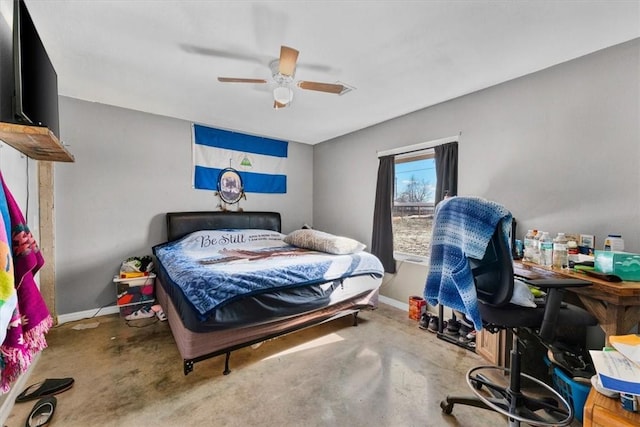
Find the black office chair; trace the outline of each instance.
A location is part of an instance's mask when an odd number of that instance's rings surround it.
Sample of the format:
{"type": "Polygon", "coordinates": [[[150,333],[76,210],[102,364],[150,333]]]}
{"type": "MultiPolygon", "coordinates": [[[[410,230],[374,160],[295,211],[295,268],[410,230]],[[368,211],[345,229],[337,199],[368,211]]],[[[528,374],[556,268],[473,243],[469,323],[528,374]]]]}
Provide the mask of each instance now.
{"type": "Polygon", "coordinates": [[[526,329],[536,335],[545,347],[553,350],[557,325],[584,326],[597,325],[597,320],[584,309],[561,302],[566,288],[588,286],[590,282],[578,280],[533,280],[528,282],[546,290],[547,294],[545,301],[536,308],[529,308],[510,303],[514,288],[514,276],[511,252],[501,233],[501,223],[499,223],[481,260],[468,258],[476,288],[479,309],[484,328],[492,332],[509,329],[513,332],[513,344],[510,356],[510,368],[502,368],[495,366],[482,366],[470,369],[467,375],[467,382],[476,396],[460,397],[449,396],[441,402],[442,413],[451,414],[455,404],[462,404],[495,411],[507,416],[509,426],[519,426],[521,422],[536,426],[565,426],[571,423],[574,417],[572,406],[558,392],[542,381],[522,372],[521,363],[521,345],[517,331],[526,329]],[[541,398],[520,387],[524,379],[529,380],[546,391],[550,397],[541,398]],[[491,382],[486,374],[491,371],[509,374],[509,386],[503,386],[491,382]]]}

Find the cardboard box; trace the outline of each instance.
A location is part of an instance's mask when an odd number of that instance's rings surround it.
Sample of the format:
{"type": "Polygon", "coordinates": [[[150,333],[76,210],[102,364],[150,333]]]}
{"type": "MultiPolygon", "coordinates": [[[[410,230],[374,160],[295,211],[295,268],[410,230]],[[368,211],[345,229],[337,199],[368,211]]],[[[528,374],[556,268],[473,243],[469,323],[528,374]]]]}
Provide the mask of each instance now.
{"type": "Polygon", "coordinates": [[[596,271],[609,274],[612,274],[619,277],[625,281],[640,281],[640,254],[626,252],[612,251],[605,251],[595,250],[595,256],[594,267],[596,271]]]}
{"type": "Polygon", "coordinates": [[[422,307],[426,307],[426,301],[422,297],[416,296],[410,296],[409,301],[409,318],[413,320],[420,320],[421,313],[422,311],[422,307]]]}

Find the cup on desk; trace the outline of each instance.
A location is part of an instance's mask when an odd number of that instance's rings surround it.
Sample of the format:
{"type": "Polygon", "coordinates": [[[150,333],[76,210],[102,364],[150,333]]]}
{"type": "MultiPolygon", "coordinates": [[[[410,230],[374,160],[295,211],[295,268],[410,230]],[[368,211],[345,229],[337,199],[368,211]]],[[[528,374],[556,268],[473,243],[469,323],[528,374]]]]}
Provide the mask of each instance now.
{"type": "Polygon", "coordinates": [[[515,248],[514,255],[515,259],[522,259],[524,254],[523,240],[516,239],[515,242],[515,248]]]}
{"type": "Polygon", "coordinates": [[[580,254],[589,255],[594,255],[594,250],[592,247],[582,246],[578,246],[578,249],[580,254]]]}
{"type": "Polygon", "coordinates": [[[640,408],[640,396],[624,393],[620,393],[620,397],[622,408],[628,411],[634,412],[638,412],[640,408]]]}

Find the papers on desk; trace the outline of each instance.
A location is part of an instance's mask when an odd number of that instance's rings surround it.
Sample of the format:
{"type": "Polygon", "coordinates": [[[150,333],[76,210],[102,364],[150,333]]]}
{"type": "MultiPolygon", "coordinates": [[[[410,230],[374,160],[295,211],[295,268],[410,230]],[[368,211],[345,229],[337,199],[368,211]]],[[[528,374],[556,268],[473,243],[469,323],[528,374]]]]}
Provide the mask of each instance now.
{"type": "Polygon", "coordinates": [[[635,363],[640,367],[640,335],[631,334],[627,335],[611,336],[610,335],[609,340],[611,344],[616,350],[635,363]]]}
{"type": "Polygon", "coordinates": [[[576,262],[580,263],[581,262],[593,262],[595,261],[595,257],[592,255],[581,254],[577,254],[577,258],[576,262]]]}
{"type": "Polygon", "coordinates": [[[629,394],[640,395],[640,366],[633,362],[618,351],[598,351],[590,350],[590,354],[596,370],[602,384],[606,389],[629,394]]]}

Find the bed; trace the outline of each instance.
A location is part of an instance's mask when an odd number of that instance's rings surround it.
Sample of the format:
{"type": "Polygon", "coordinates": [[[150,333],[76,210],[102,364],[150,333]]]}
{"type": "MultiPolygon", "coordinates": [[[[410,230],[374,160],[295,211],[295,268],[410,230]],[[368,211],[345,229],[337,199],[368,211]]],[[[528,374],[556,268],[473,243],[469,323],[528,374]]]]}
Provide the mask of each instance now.
{"type": "Polygon", "coordinates": [[[225,354],[224,375],[230,373],[229,362],[232,351],[289,333],[349,315],[353,316],[353,325],[357,327],[357,314],[364,309],[376,309],[383,272],[379,260],[367,252],[361,251],[348,255],[333,255],[289,245],[282,241],[280,214],[275,212],[174,212],[166,214],[167,242],[154,246],[153,250],[157,263],[156,296],[166,315],[172,333],[183,361],[184,375],[190,373],[197,362],[225,354]],[[314,267],[305,266],[300,272],[281,274],[286,259],[293,259],[296,264],[301,264],[308,258],[323,262],[322,275],[318,277],[314,267]],[[263,269],[258,263],[268,263],[268,272],[255,279],[236,269],[248,269],[260,273],[263,269]],[[260,247],[247,251],[244,240],[260,247]],[[220,251],[212,242],[225,246],[220,251]],[[216,278],[207,278],[209,274],[223,276],[216,278]],[[207,247],[202,256],[200,247],[207,247]],[[252,255],[245,259],[247,252],[252,255]]]}

